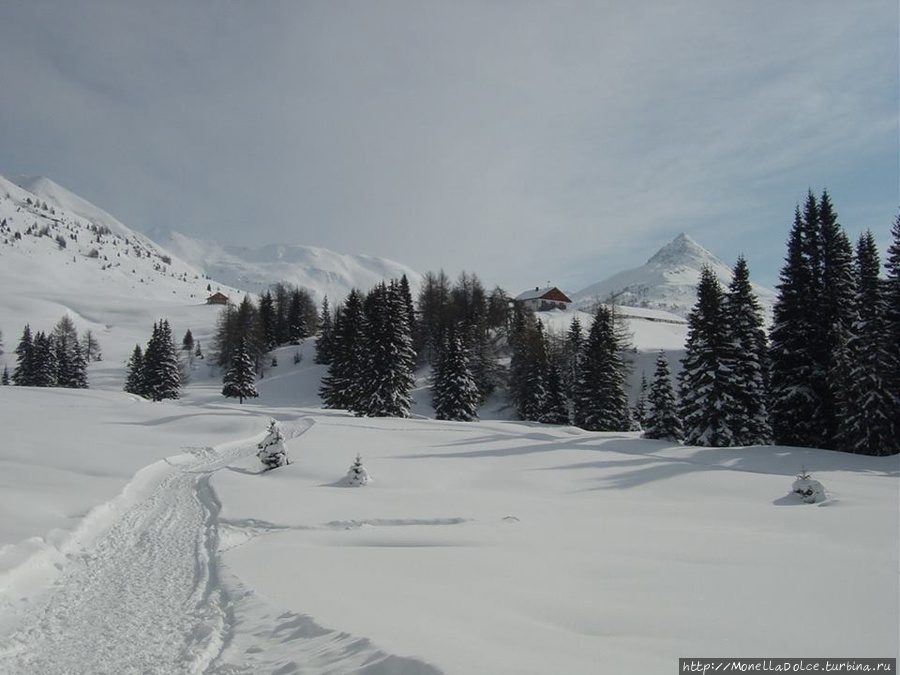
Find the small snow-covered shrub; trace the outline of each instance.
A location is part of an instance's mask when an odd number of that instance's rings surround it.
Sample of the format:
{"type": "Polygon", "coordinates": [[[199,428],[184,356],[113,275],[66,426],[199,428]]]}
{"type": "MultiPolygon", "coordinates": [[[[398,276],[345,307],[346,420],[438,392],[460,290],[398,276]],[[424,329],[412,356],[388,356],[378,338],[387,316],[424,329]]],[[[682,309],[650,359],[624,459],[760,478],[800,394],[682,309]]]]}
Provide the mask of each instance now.
{"type": "Polygon", "coordinates": [[[267,436],[258,444],[258,450],[257,455],[263,464],[269,469],[286,465],[290,463],[284,441],[284,436],[276,421],[272,419],[269,424],[267,436]]]}
{"type": "Polygon", "coordinates": [[[346,484],[355,487],[365,486],[370,481],[370,477],[362,462],[360,454],[358,453],[354,462],[349,469],[346,478],[346,484]]]}
{"type": "Polygon", "coordinates": [[[824,501],[826,497],[824,486],[818,480],[812,479],[808,473],[801,471],[798,475],[792,486],[792,491],[797,494],[807,503],[816,503],[824,501]]]}

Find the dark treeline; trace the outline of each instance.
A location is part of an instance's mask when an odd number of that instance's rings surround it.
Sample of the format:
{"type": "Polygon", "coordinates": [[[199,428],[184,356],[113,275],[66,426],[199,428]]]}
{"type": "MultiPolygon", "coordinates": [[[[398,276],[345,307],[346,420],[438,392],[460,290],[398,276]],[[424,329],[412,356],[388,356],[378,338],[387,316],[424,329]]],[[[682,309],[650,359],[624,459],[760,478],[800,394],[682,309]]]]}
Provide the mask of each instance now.
{"type": "Polygon", "coordinates": [[[15,368],[11,376],[5,370],[3,377],[4,384],[12,383],[21,386],[79,388],[88,388],[87,365],[89,360],[100,360],[99,346],[91,331],[86,331],[81,337],[69,315],[63,315],[50,333],[39,331],[33,335],[29,324],[25,326],[15,351],[17,360],[15,368]]]}
{"type": "Polygon", "coordinates": [[[894,226],[883,279],[873,234],[865,233],[853,248],[825,191],[818,199],[811,192],[802,208],[797,207],[778,288],[773,324],[767,332],[760,306],[752,291],[746,259],[738,259],[726,289],[708,268],[701,275],[696,304],[688,316],[688,337],[680,374],[674,382],[666,355],[660,353],[651,383],[644,380],[635,405],[630,404],[626,387],[633,349],[614,306],[598,304],[588,326],[575,315],[565,334],[548,333],[539,318],[498,287],[488,292],[475,274],[464,272],[452,283],[444,272],[426,274],[414,300],[406,277],[381,284],[365,293],[356,288],[334,307],[325,299],[319,312],[307,291],[279,284],[254,303],[249,297],[223,311],[215,339],[215,364],[230,370],[227,396],[256,396],[249,370],[261,376],[270,349],[316,335],[316,362],[329,366],[320,390],[324,405],[368,416],[408,416],[417,369],[430,368],[432,401],[438,419],[475,421],[478,408],[491,394],[502,393],[519,419],[552,424],[573,424],[591,431],[643,430],[646,437],[714,447],[776,444],[831,448],[872,455],[897,454],[900,426],[900,216],[894,226]]]}

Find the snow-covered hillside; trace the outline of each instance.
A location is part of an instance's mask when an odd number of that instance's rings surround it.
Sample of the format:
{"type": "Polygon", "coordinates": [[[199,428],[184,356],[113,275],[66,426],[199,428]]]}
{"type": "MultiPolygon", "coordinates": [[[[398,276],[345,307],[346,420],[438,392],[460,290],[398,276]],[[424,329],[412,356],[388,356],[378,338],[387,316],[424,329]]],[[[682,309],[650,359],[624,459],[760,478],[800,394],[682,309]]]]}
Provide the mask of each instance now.
{"type": "Polygon", "coordinates": [[[366,291],[383,280],[400,278],[406,275],[413,293],[417,291],[422,277],[419,273],[400,263],[372,256],[344,254],[320,248],[298,245],[270,244],[254,249],[194,239],[173,231],[150,233],[155,241],[221,283],[257,294],[264,291],[274,282],[283,282],[307,289],[318,303],[327,296],[332,304],[340,303],[354,287],[366,291]]]}
{"type": "MultiPolygon", "coordinates": [[[[726,264],[686,234],[682,233],[655,253],[644,266],[620,272],[602,281],[593,284],[573,294],[577,306],[586,307],[597,302],[614,302],[620,306],[662,310],[685,318],[696,302],[696,290],[702,269],[706,266],[713,270],[723,285],[730,283],[733,264],[726,264]]],[[[769,316],[775,299],[775,292],[754,283],[754,288],[764,312],[769,316]]]]}

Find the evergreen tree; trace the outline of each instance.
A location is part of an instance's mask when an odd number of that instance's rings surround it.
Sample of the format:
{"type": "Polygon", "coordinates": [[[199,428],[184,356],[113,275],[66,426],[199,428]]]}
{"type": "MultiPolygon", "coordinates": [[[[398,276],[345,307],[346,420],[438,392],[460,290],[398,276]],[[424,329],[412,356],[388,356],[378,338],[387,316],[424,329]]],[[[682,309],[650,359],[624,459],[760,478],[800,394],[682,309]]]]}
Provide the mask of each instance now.
{"type": "Polygon", "coordinates": [[[704,267],[698,286],[698,300],[688,317],[688,336],[679,381],[682,423],[685,431],[685,443],[692,445],[723,447],[734,445],[733,431],[735,407],[731,382],[734,360],[733,347],[730,343],[724,311],[724,294],[714,272],[708,267],[704,267]]]}
{"type": "Polygon", "coordinates": [[[364,310],[366,319],[363,343],[364,352],[363,369],[358,375],[358,395],[351,408],[357,415],[366,416],[408,417],[411,400],[410,393],[414,384],[414,369],[416,360],[405,303],[397,283],[392,281],[390,287],[382,282],[367,295],[364,310]]]}
{"type": "Polygon", "coordinates": [[[683,438],[683,430],[678,411],[678,406],[673,386],[669,363],[665,353],[661,351],[657,357],[654,377],[648,393],[648,413],[643,438],[680,442],[683,438]]]}
{"type": "Polygon", "coordinates": [[[728,291],[724,298],[724,318],[730,344],[726,358],[730,357],[732,362],[723,364],[730,375],[728,383],[734,406],[730,423],[734,445],[762,445],[771,443],[771,432],[768,413],[768,348],[761,308],[750,284],[748,267],[744,257],[740,256],[734,268],[728,291]]]}
{"type": "Polygon", "coordinates": [[[56,380],[56,386],[70,388],[87,388],[87,364],[82,352],[78,334],[74,323],[68,315],[64,315],[55,326],[52,336],[55,350],[57,367],[56,380]]]}
{"type": "Polygon", "coordinates": [[[319,334],[315,348],[315,363],[327,365],[331,363],[333,357],[334,341],[334,323],[331,315],[327,296],[323,298],[322,309],[319,320],[318,329],[319,334]]]}
{"type": "Polygon", "coordinates": [[[570,425],[568,400],[565,394],[561,375],[558,366],[551,362],[547,372],[546,393],[545,402],[538,421],[546,424],[561,425],[570,425]]]}
{"type": "Polygon", "coordinates": [[[585,345],[579,374],[574,393],[574,422],[577,427],[593,431],[630,431],[632,424],[630,407],[625,389],[626,375],[626,366],[622,357],[616,329],[616,320],[612,310],[603,305],[598,305],[585,345]]]}
{"type": "Polygon", "coordinates": [[[549,393],[548,389],[550,367],[542,321],[536,320],[532,329],[526,331],[522,345],[524,349],[523,362],[525,370],[523,388],[517,397],[518,403],[518,411],[520,419],[532,421],[541,421],[547,409],[549,393]]]}
{"type": "Polygon", "coordinates": [[[182,342],[182,350],[186,352],[193,352],[195,348],[195,342],[194,338],[190,329],[187,329],[183,337],[182,342]]]}
{"type": "Polygon", "coordinates": [[[52,335],[47,335],[42,330],[35,334],[32,354],[34,366],[32,386],[43,387],[53,387],[57,385],[58,371],[58,361],[56,349],[52,335]]]}
{"type": "Polygon", "coordinates": [[[891,232],[892,240],[887,252],[885,290],[885,334],[884,345],[886,354],[887,368],[884,378],[884,385],[889,395],[892,408],[891,419],[892,435],[895,439],[900,438],[900,215],[898,215],[893,224],[891,232]]]}
{"type": "Polygon", "coordinates": [[[9,371],[8,366],[4,365],[3,373],[0,379],[0,385],[5,386],[10,385],[10,375],[9,371]]]}
{"type": "Polygon", "coordinates": [[[20,386],[34,386],[34,371],[35,367],[34,352],[34,340],[29,324],[26,324],[15,352],[17,356],[17,363],[12,376],[15,385],[20,386]]]}
{"type": "Polygon", "coordinates": [[[236,351],[232,356],[231,363],[224,376],[222,393],[225,397],[238,398],[242,405],[244,398],[254,398],[259,395],[255,385],[256,380],[254,363],[247,349],[245,340],[241,340],[236,351]]]}
{"type": "Polygon", "coordinates": [[[857,246],[855,321],[849,343],[851,358],[849,409],[842,435],[845,449],[859,454],[876,455],[891,455],[900,452],[897,439],[893,432],[892,418],[894,402],[885,384],[885,376],[889,368],[889,354],[886,348],[885,313],[885,298],[882,284],[879,278],[880,264],[874,237],[870,231],[862,235],[857,246]]]}
{"type": "Polygon", "coordinates": [[[477,409],[479,401],[479,392],[469,368],[468,355],[459,337],[452,330],[448,336],[435,370],[433,389],[433,401],[436,420],[472,421],[477,419],[477,409]]]}
{"type": "Polygon", "coordinates": [[[361,293],[356,289],[352,289],[345,300],[344,305],[336,310],[332,359],[327,374],[323,377],[320,393],[324,407],[350,410],[356,406],[359,399],[360,383],[359,379],[365,363],[364,326],[364,318],[361,293]]]}
{"type": "Polygon", "coordinates": [[[570,399],[573,395],[580,370],[585,338],[582,323],[577,315],[572,318],[565,338],[563,356],[563,382],[565,393],[570,399]]]}
{"type": "Polygon", "coordinates": [[[277,321],[274,299],[270,289],[260,297],[259,306],[259,317],[261,340],[267,351],[271,351],[278,346],[277,321]]]}
{"type": "Polygon", "coordinates": [[[153,331],[144,353],[143,379],[147,397],[154,401],[179,398],[182,379],[176,351],[168,321],[164,319],[154,325],[153,331]]]}
{"type": "Polygon", "coordinates": [[[143,351],[140,345],[135,345],[135,348],[128,362],[126,380],[124,386],[124,391],[144,397],[147,396],[147,388],[144,379],[144,358],[143,351]]]}
{"type": "Polygon", "coordinates": [[[819,359],[821,351],[817,346],[821,332],[821,318],[817,315],[822,300],[820,259],[817,246],[819,239],[817,232],[818,211],[814,198],[810,192],[804,215],[796,208],[794,224],[789,237],[786,261],[781,271],[778,298],[774,307],[774,322],[770,332],[771,384],[771,423],[775,443],[816,448],[823,445],[825,424],[823,410],[823,389],[827,380],[823,365],[819,359]],[[808,222],[810,218],[816,218],[812,225],[808,222]]]}

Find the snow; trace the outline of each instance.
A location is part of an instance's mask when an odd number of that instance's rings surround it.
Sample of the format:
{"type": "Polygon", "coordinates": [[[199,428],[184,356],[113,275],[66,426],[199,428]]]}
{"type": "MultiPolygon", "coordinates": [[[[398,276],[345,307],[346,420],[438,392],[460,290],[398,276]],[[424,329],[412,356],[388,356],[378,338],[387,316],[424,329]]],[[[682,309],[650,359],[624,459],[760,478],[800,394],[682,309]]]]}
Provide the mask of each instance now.
{"type": "MultiPolygon", "coordinates": [[[[187,327],[207,347],[219,310],[201,305],[207,279],[184,280],[143,267],[145,296],[135,296],[129,275],[114,277],[85,259],[67,267],[73,249],[58,252],[29,236],[12,247],[0,246],[0,314],[8,364],[24,322],[46,331],[67,311],[80,331],[91,327],[102,345],[104,361],[89,365],[89,391],[0,387],[4,439],[0,456],[0,673],[349,673],[386,674],[669,673],[686,656],[898,656],[900,539],[900,457],[868,457],[792,447],[696,448],[640,439],[637,433],[599,433],[498,419],[508,413],[498,401],[479,411],[481,422],[434,421],[424,372],[420,376],[410,419],[367,419],[321,408],[317,392],[323,368],[313,363],[313,342],[277,351],[277,364],[257,383],[260,397],[243,403],[221,397],[221,376],[199,361],[181,400],[150,403],[121,392],[127,358],[159,318],[168,317],[177,340],[187,327]],[[271,418],[279,421],[292,464],[263,473],[256,452],[271,418]],[[827,486],[827,500],[808,505],[791,487],[801,470],[827,486]],[[363,489],[348,489],[344,478],[358,453],[374,479],[363,489]]],[[[683,345],[684,323],[645,320],[664,315],[627,318],[640,352],[634,358],[650,377],[658,349],[677,351],[683,345]]],[[[17,218],[15,186],[0,186],[0,210],[17,218]]],[[[546,312],[544,323],[565,331],[575,312],[546,312]]]]}

